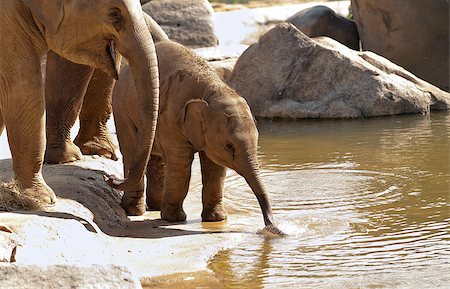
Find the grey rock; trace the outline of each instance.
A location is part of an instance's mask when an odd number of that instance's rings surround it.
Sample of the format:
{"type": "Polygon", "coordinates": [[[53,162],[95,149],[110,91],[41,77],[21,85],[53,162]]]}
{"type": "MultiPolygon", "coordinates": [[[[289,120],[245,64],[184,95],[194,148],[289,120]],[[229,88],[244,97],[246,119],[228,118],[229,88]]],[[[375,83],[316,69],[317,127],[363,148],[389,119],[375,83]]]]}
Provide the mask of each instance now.
{"type": "Polygon", "coordinates": [[[213,16],[214,12],[210,3],[206,0],[152,0],[142,5],[144,11],[150,15],[162,28],[166,32],[170,39],[179,43],[193,48],[214,46],[218,44],[218,40],[214,32],[214,27],[213,16]]]}
{"type": "Polygon", "coordinates": [[[277,26],[260,38],[259,42],[250,46],[237,61],[229,82],[248,102],[254,115],[262,117],[313,118],[345,118],[379,116],[412,113],[424,113],[430,110],[448,110],[450,106],[450,94],[416,77],[402,68],[371,52],[357,52],[327,37],[312,39],[305,35],[291,24],[285,23],[277,26]]]}
{"type": "Polygon", "coordinates": [[[425,1],[421,0],[352,0],[352,9],[361,40],[363,50],[371,51],[383,56],[406,69],[421,78],[439,87],[444,90],[449,91],[450,82],[449,69],[449,4],[448,0],[425,1]]]}
{"type": "Polygon", "coordinates": [[[46,266],[0,263],[0,275],[3,276],[0,280],[0,288],[13,288],[17,289],[26,288],[38,288],[53,289],[74,288],[119,288],[123,289],[128,288],[142,288],[137,278],[134,277],[129,270],[124,267],[113,265],[100,265],[86,266],[64,265],[56,265],[46,266]]]}

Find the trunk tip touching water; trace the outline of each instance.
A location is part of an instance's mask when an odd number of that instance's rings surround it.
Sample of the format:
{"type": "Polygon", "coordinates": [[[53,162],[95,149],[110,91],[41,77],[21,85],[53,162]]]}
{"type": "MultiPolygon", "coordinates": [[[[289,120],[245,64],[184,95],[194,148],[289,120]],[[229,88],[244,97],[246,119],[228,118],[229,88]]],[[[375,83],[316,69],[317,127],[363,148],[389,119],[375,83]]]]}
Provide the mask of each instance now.
{"type": "Polygon", "coordinates": [[[288,236],[288,235],[276,226],[273,224],[268,224],[270,225],[266,225],[263,229],[258,231],[258,233],[268,237],[283,237],[288,236]]]}
{"type": "Polygon", "coordinates": [[[258,231],[264,235],[273,236],[286,236],[286,234],[282,231],[274,224],[274,220],[271,206],[268,194],[267,193],[259,174],[259,170],[256,168],[252,168],[250,176],[245,177],[246,180],[256,197],[260,206],[263,216],[265,225],[265,229],[258,231]]]}

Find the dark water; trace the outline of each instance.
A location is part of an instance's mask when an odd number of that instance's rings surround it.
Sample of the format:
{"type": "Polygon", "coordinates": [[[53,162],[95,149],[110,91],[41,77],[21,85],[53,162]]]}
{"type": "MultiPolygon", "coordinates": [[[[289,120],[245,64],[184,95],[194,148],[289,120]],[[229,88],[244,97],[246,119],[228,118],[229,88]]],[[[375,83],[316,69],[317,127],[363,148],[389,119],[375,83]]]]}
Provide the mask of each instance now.
{"type": "MultiPolygon", "coordinates": [[[[288,238],[274,239],[255,234],[239,242],[235,248],[222,251],[210,261],[209,266],[225,288],[450,288],[450,212],[449,208],[450,186],[450,113],[437,113],[426,116],[421,115],[355,120],[312,121],[259,121],[260,141],[260,158],[264,181],[270,192],[276,219],[281,228],[290,234],[288,238]]],[[[226,184],[226,202],[229,215],[229,226],[249,231],[262,227],[262,219],[255,198],[242,178],[230,172],[226,184]]]]}

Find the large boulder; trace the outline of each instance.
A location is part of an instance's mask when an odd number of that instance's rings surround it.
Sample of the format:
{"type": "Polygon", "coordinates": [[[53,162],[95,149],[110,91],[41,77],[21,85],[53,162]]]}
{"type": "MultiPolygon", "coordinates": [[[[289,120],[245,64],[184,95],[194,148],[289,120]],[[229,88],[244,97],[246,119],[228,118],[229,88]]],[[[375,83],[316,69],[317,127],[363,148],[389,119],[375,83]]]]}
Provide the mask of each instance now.
{"type": "Polygon", "coordinates": [[[210,3],[206,0],[151,0],[149,1],[140,1],[146,3],[142,5],[143,10],[151,16],[162,28],[166,32],[170,39],[177,42],[192,48],[207,47],[218,45],[218,40],[215,34],[213,18],[214,11],[210,3]]]}
{"type": "Polygon", "coordinates": [[[340,15],[339,15],[333,10],[326,6],[318,5],[300,11],[288,18],[286,21],[291,23],[309,37],[327,36],[355,50],[359,50],[360,48],[358,32],[355,22],[340,15]]]}
{"type": "Polygon", "coordinates": [[[417,76],[449,92],[449,0],[435,0],[431,1],[417,0],[352,0],[352,9],[359,33],[363,50],[370,50],[389,59],[413,73],[417,76]]]}
{"type": "Polygon", "coordinates": [[[430,110],[447,110],[450,106],[450,94],[416,77],[402,68],[373,53],[354,51],[328,37],[310,38],[297,29],[292,24],[284,23],[277,26],[260,38],[259,42],[250,46],[237,61],[229,82],[248,102],[254,115],[262,117],[315,118],[346,118],[414,113],[424,113],[430,110]]]}

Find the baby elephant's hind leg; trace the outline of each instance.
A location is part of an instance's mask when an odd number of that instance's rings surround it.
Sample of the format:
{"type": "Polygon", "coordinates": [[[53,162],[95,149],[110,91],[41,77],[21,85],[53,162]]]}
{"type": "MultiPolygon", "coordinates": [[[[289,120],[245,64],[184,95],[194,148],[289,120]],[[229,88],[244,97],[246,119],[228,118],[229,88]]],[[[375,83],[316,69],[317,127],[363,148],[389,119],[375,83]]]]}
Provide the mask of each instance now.
{"type": "Polygon", "coordinates": [[[161,156],[152,154],[147,168],[147,172],[146,177],[147,177],[146,192],[146,201],[148,209],[153,210],[161,210],[161,205],[163,196],[164,188],[164,180],[165,176],[164,171],[164,161],[161,156]]]}
{"type": "MultiPolygon", "coordinates": [[[[115,122],[117,135],[121,152],[123,156],[124,172],[124,176],[126,177],[130,168],[130,165],[133,160],[134,145],[137,140],[137,132],[135,127],[127,116],[121,111],[115,110],[114,118],[115,122]]],[[[143,178],[132,191],[125,191],[121,201],[121,205],[129,215],[141,215],[145,213],[144,182],[143,178]]]]}

